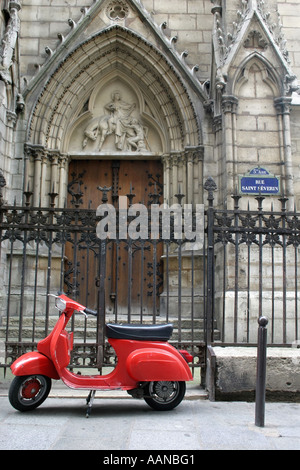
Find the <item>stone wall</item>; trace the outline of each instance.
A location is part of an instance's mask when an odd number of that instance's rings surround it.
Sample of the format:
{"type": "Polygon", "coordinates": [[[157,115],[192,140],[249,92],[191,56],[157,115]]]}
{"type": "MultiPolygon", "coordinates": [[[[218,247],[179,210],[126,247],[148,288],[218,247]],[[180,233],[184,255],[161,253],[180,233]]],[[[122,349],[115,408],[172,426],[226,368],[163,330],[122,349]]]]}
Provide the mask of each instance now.
{"type": "Polygon", "coordinates": [[[292,107],[291,114],[291,134],[292,150],[294,166],[294,179],[295,201],[296,207],[299,212],[300,208],[300,169],[299,165],[300,157],[300,135],[299,131],[300,113],[300,98],[299,100],[299,104],[292,107]]]}
{"type": "Polygon", "coordinates": [[[285,39],[287,42],[286,46],[289,54],[289,57],[291,61],[291,65],[295,74],[299,77],[300,75],[300,53],[299,30],[300,6],[298,0],[280,1],[276,2],[273,0],[273,4],[276,9],[276,3],[277,3],[278,9],[283,27],[283,31],[285,39]]]}
{"type": "MultiPolygon", "coordinates": [[[[21,76],[33,76],[36,72],[36,66],[41,65],[47,57],[46,47],[55,50],[59,41],[57,34],[65,36],[69,33],[72,23],[68,23],[69,18],[78,23],[82,15],[81,9],[92,6],[92,0],[75,0],[68,2],[61,0],[23,0],[21,15],[21,76]]],[[[211,4],[209,0],[177,0],[173,1],[153,0],[146,0],[141,3],[157,24],[167,23],[166,34],[170,37],[177,37],[176,47],[180,52],[188,51],[187,62],[192,65],[199,64],[199,76],[204,80],[209,79],[211,59],[211,29],[212,25],[211,4]]]]}
{"type": "Polygon", "coordinates": [[[21,18],[20,47],[21,60],[20,69],[21,76],[29,77],[36,74],[38,66],[44,63],[48,56],[44,49],[47,47],[54,51],[59,42],[58,33],[66,36],[70,30],[68,19],[72,19],[76,22],[81,18],[81,8],[87,7],[91,6],[91,0],[82,0],[67,2],[60,0],[24,0],[22,3],[22,9],[20,15],[21,18]]]}
{"type": "MultiPolygon", "coordinates": [[[[257,360],[257,348],[248,347],[227,347],[225,348],[217,347],[212,349],[216,359],[215,396],[216,400],[255,400],[257,360]]],[[[300,368],[299,349],[295,348],[267,348],[267,355],[266,380],[266,400],[284,401],[288,400],[295,401],[299,401],[300,382],[299,377],[300,368]]]]}
{"type": "MultiPolygon", "coordinates": [[[[151,145],[155,151],[151,157],[162,158],[164,165],[165,200],[172,202],[180,184],[189,202],[207,202],[202,190],[203,181],[210,175],[217,181],[216,201],[219,205],[232,204],[231,194],[237,187],[238,177],[258,165],[265,166],[273,173],[282,178],[284,191],[300,209],[300,139],[299,134],[300,98],[293,83],[300,72],[300,48],[299,31],[300,9],[298,0],[134,0],[123,3],[130,7],[130,15],[118,23],[107,15],[107,7],[117,5],[110,0],[26,0],[10,2],[5,0],[6,9],[0,11],[0,38],[4,37],[9,20],[9,5],[19,6],[20,29],[15,40],[11,35],[12,63],[6,70],[3,63],[0,70],[0,168],[6,180],[5,199],[19,202],[28,183],[35,192],[34,203],[48,204],[48,194],[53,188],[59,192],[59,200],[62,206],[67,185],[68,163],[81,145],[83,133],[92,118],[104,116],[103,107],[112,91],[108,86],[113,78],[129,103],[137,103],[137,119],[147,114],[151,145]],[[117,52],[108,59],[113,41],[126,50],[125,54],[117,52]],[[115,25],[123,27],[122,33],[111,31],[115,25]],[[104,60],[97,67],[93,65],[100,55],[104,60]],[[108,72],[106,77],[99,76],[104,66],[108,72]],[[98,33],[105,28],[110,31],[102,36],[98,33]],[[25,100],[25,108],[21,107],[22,93],[25,100]],[[156,146],[158,134],[163,144],[156,146]],[[88,41],[92,35],[98,39],[88,41]],[[91,107],[92,100],[98,107],[91,107]],[[69,139],[71,144],[62,146],[69,139]]],[[[255,198],[244,197],[240,207],[247,208],[248,199],[256,206],[255,198]]],[[[92,158],[111,158],[111,147],[105,156],[95,153],[92,158]]],[[[92,153],[82,154],[89,159],[92,153]]]]}
{"type": "MultiPolygon", "coordinates": [[[[257,164],[269,165],[273,172],[281,177],[286,163],[280,149],[282,145],[277,114],[273,101],[276,94],[270,88],[256,64],[249,68],[249,72],[252,77],[261,75],[261,84],[250,80],[240,90],[240,98],[237,114],[236,141],[236,156],[240,163],[232,168],[225,165],[223,155],[229,150],[221,144],[213,155],[212,146],[216,149],[222,138],[218,135],[213,142],[211,131],[212,122],[208,114],[202,122],[205,139],[205,157],[204,178],[211,174],[218,179],[221,200],[224,199],[224,181],[230,173],[242,174],[257,164]]],[[[223,9],[222,13],[225,35],[232,35],[245,3],[241,0],[224,1],[220,0],[177,0],[173,1],[153,0],[144,0],[138,3],[144,9],[145,15],[150,17],[158,25],[164,25],[163,31],[166,37],[174,39],[173,46],[181,54],[184,61],[191,68],[197,65],[196,76],[201,83],[211,80],[211,67],[213,62],[212,49],[213,16],[210,10],[219,4],[223,9]]],[[[21,22],[20,39],[20,76],[27,82],[38,73],[39,67],[45,63],[82,17],[86,9],[93,5],[92,0],[74,0],[66,2],[62,0],[23,0],[20,15],[21,22]]],[[[273,24],[273,36],[281,39],[281,45],[288,54],[289,65],[294,74],[298,74],[300,53],[299,28],[300,7],[298,1],[274,1],[248,0],[247,5],[258,5],[266,23],[273,24]]],[[[297,107],[292,105],[291,118],[291,127],[293,159],[293,175],[296,194],[300,191],[300,172],[297,162],[299,155],[299,144],[297,134],[297,107]]],[[[236,184],[236,179],[229,179],[229,193],[236,184]]],[[[135,27],[131,18],[125,27],[135,27]]],[[[99,20],[98,25],[99,29],[104,28],[104,23],[99,20]]],[[[23,126],[18,140],[22,141],[23,126]]],[[[108,2],[103,1],[103,9],[107,6],[108,2]]],[[[300,196],[296,196],[296,204],[300,196]]]]}

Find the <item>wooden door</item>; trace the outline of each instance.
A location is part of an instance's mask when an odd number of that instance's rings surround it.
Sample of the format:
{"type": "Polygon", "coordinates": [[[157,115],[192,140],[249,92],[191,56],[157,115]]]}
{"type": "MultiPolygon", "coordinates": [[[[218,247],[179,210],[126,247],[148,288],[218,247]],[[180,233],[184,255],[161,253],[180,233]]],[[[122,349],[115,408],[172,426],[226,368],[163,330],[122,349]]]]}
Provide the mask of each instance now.
{"type": "MultiPolygon", "coordinates": [[[[162,289],[162,269],[161,264],[162,244],[151,240],[142,241],[134,241],[128,240],[108,240],[106,247],[105,307],[107,320],[119,321],[123,320],[132,321],[143,321],[145,316],[156,316],[159,309],[159,295],[162,289]]],[[[125,196],[130,195],[128,202],[144,204],[147,208],[153,201],[153,194],[158,193],[162,194],[163,182],[161,162],[156,160],[137,161],[121,160],[75,160],[70,163],[69,174],[69,194],[68,203],[69,207],[76,202],[79,210],[90,209],[96,209],[102,202],[103,192],[97,189],[107,187],[112,188],[107,193],[107,202],[118,208],[119,196],[125,196]],[[75,191],[81,193],[79,204],[74,195],[75,191]]],[[[71,243],[66,251],[70,272],[74,263],[77,263],[76,285],[80,301],[92,308],[97,308],[97,289],[95,285],[99,260],[99,246],[87,238],[88,244],[82,236],[83,243],[75,248],[75,244],[71,243]]],[[[158,202],[162,203],[161,196],[158,202]]]]}

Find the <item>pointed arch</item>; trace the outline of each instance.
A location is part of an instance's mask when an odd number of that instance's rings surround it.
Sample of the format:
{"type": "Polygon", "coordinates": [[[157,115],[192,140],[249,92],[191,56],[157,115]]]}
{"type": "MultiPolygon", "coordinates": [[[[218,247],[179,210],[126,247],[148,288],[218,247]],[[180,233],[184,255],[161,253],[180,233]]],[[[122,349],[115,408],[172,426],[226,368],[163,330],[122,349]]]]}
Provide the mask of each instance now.
{"type": "Polygon", "coordinates": [[[249,76],[251,72],[255,69],[259,75],[262,82],[268,86],[271,92],[273,97],[279,96],[282,85],[282,81],[274,68],[266,59],[257,52],[253,52],[241,63],[236,72],[233,78],[232,85],[232,93],[237,96],[241,93],[241,89],[249,80],[249,76]]]}
{"type": "Polygon", "coordinates": [[[163,126],[166,132],[166,151],[181,151],[187,146],[197,146],[202,144],[201,128],[193,104],[186,87],[182,79],[168,60],[157,48],[136,33],[120,26],[115,25],[103,30],[74,48],[59,65],[40,92],[31,113],[27,135],[27,142],[34,145],[41,145],[50,150],[65,151],[63,145],[69,124],[78,115],[85,101],[99,81],[113,72],[120,71],[123,75],[127,75],[134,84],[146,95],[150,97],[163,126]]]}
{"type": "MultiPolygon", "coordinates": [[[[62,140],[62,151],[71,153],[75,150],[81,147],[82,141],[86,126],[93,126],[93,123],[98,124],[101,117],[105,120],[108,116],[108,112],[103,105],[108,104],[115,92],[124,98],[125,93],[128,99],[135,105],[135,109],[138,110],[139,119],[143,124],[146,130],[146,140],[149,150],[156,154],[165,154],[168,150],[168,131],[165,120],[158,111],[154,103],[155,100],[152,93],[143,86],[125,71],[117,69],[104,73],[100,80],[91,91],[89,90],[84,94],[79,107],[79,112],[74,113],[74,117],[70,122],[62,140]],[[149,139],[150,135],[152,144],[151,150],[149,144],[149,139]]],[[[105,148],[105,139],[103,142],[103,148],[105,148]]]]}

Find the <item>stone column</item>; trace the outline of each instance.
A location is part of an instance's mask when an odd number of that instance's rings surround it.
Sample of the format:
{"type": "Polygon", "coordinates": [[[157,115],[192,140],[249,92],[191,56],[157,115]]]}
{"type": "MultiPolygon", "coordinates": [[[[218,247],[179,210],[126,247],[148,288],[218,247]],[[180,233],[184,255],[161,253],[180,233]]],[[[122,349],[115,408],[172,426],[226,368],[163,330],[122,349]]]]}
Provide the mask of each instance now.
{"type": "Polygon", "coordinates": [[[22,192],[23,188],[19,185],[15,185],[14,178],[17,172],[15,167],[13,158],[14,150],[14,144],[13,146],[14,138],[14,134],[17,118],[16,114],[14,112],[7,110],[6,113],[6,126],[4,139],[4,154],[7,158],[3,158],[3,167],[4,175],[6,179],[8,188],[11,194],[11,198],[15,198],[17,191],[19,199],[19,193],[20,195],[22,200],[22,192]],[[16,191],[17,186],[19,186],[19,190],[16,191]]]}
{"type": "Polygon", "coordinates": [[[176,203],[177,201],[175,197],[175,194],[177,194],[178,188],[178,169],[179,157],[177,153],[171,154],[171,158],[172,174],[172,194],[171,196],[172,200],[168,203],[171,204],[176,203]]]}
{"type": "Polygon", "coordinates": [[[191,204],[194,202],[194,153],[193,151],[189,151],[186,153],[187,177],[186,200],[186,203],[191,204]]]}
{"type": "Polygon", "coordinates": [[[163,199],[164,203],[169,204],[171,197],[171,180],[170,176],[171,170],[171,159],[169,154],[164,154],[161,158],[163,165],[163,180],[164,184],[163,199]]]}
{"type": "Polygon", "coordinates": [[[34,166],[34,170],[33,191],[33,204],[35,207],[40,205],[41,203],[41,192],[42,170],[41,172],[42,166],[42,152],[36,151],[33,152],[34,166]]]}
{"type": "Polygon", "coordinates": [[[46,207],[48,203],[49,199],[48,194],[49,190],[49,186],[47,189],[47,185],[50,183],[47,180],[47,170],[48,156],[46,152],[43,152],[41,159],[41,178],[40,199],[40,203],[42,207],[46,207]]]}
{"type": "Polygon", "coordinates": [[[189,147],[185,149],[186,161],[186,203],[191,204],[203,203],[203,153],[203,147],[189,147]]]}
{"type": "Polygon", "coordinates": [[[236,134],[235,136],[236,128],[236,115],[238,100],[235,96],[229,95],[223,95],[222,100],[223,119],[224,137],[224,144],[223,149],[225,161],[226,161],[225,172],[223,176],[224,180],[224,188],[227,197],[232,190],[232,188],[236,187],[238,182],[237,175],[237,170],[236,139],[236,134]]]}
{"type": "Polygon", "coordinates": [[[26,144],[25,149],[26,156],[25,179],[25,189],[31,189],[29,180],[32,175],[32,172],[30,163],[33,162],[33,188],[32,186],[33,195],[32,204],[36,207],[42,205],[42,185],[45,181],[45,175],[43,174],[42,167],[46,157],[45,150],[43,146],[26,144]]]}
{"type": "MultiPolygon", "coordinates": [[[[213,129],[215,136],[215,143],[213,151],[214,153],[214,161],[217,162],[218,166],[220,167],[220,171],[222,180],[222,186],[224,183],[225,178],[222,176],[226,173],[226,169],[225,158],[222,158],[222,146],[223,142],[222,127],[222,116],[223,115],[219,114],[213,118],[213,129]]],[[[220,191],[224,190],[223,186],[219,187],[220,191]]]]}
{"type": "Polygon", "coordinates": [[[198,167],[197,183],[198,191],[198,197],[195,201],[195,204],[202,204],[203,202],[203,171],[204,153],[204,149],[205,148],[201,147],[194,153],[194,165],[198,167]]]}
{"type": "Polygon", "coordinates": [[[289,97],[279,97],[274,100],[274,102],[277,113],[279,125],[280,140],[282,144],[281,152],[283,159],[285,171],[285,189],[284,187],[285,194],[289,199],[289,209],[293,211],[294,205],[294,195],[293,172],[292,151],[291,140],[290,117],[290,106],[292,99],[289,97]]]}
{"type": "Polygon", "coordinates": [[[69,160],[68,156],[64,155],[60,156],[59,156],[58,160],[59,172],[59,185],[58,194],[59,192],[58,201],[58,207],[62,208],[64,207],[66,203],[67,193],[67,184],[68,168],[69,160]]]}
{"type": "MultiPolygon", "coordinates": [[[[183,193],[185,197],[181,200],[183,204],[187,202],[187,164],[186,166],[187,160],[187,156],[184,152],[179,155],[178,162],[178,185],[176,195],[178,192],[183,193]]],[[[173,202],[177,203],[177,199],[173,202]]]]}
{"type": "Polygon", "coordinates": [[[59,187],[58,172],[58,164],[59,156],[56,152],[52,152],[50,156],[51,168],[51,173],[50,188],[50,192],[58,192],[59,187]]]}

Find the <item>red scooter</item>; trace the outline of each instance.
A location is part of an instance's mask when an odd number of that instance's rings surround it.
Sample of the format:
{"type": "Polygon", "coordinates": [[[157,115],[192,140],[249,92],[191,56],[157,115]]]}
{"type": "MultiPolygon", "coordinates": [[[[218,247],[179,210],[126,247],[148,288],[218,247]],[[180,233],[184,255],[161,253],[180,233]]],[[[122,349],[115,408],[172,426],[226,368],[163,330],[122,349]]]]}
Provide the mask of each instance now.
{"type": "Polygon", "coordinates": [[[16,376],[12,382],[9,391],[9,399],[12,406],[20,411],[28,411],[34,409],[44,402],[51,390],[51,379],[61,380],[70,388],[91,390],[87,399],[87,417],[89,417],[95,394],[97,390],[125,390],[135,398],[143,398],[147,404],[156,410],[170,410],[176,407],[182,400],[185,394],[186,388],[185,382],[193,379],[188,363],[192,361],[192,356],[186,351],[179,351],[167,342],[172,333],[172,324],[158,325],[128,325],[106,324],[106,335],[117,356],[117,364],[114,370],[106,375],[79,375],[68,370],[73,344],[73,334],[66,331],[66,326],[75,311],[85,314],[98,315],[95,311],[91,310],[62,294],[55,297],[55,304],[61,314],[51,333],[37,344],[37,352],[30,352],[23,355],[14,362],[11,367],[12,373],[16,376]]]}

